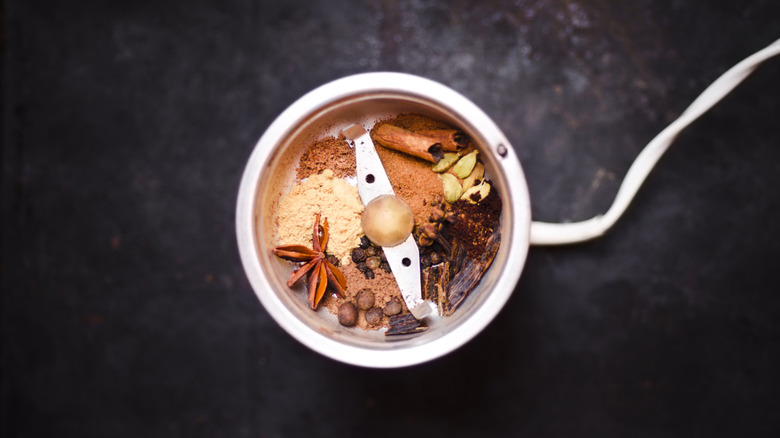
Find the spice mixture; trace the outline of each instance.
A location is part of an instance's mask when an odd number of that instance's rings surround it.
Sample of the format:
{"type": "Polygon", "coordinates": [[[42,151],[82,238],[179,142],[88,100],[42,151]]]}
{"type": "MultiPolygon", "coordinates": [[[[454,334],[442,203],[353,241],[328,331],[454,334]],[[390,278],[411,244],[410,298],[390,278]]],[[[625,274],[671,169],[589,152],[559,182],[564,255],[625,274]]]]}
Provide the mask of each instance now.
{"type": "MultiPolygon", "coordinates": [[[[423,297],[438,304],[441,315],[450,315],[468,295],[492,262],[500,242],[501,199],[498,193],[484,177],[484,168],[474,147],[462,132],[442,121],[416,114],[403,114],[377,122],[371,130],[371,135],[396,195],[411,207],[415,224],[413,234],[420,248],[423,297]]],[[[329,223],[329,237],[322,237],[328,248],[323,250],[335,269],[323,269],[317,274],[308,273],[310,289],[315,285],[329,284],[321,303],[344,325],[370,331],[388,327],[387,335],[415,333],[425,329],[425,325],[409,314],[382,250],[363,235],[360,223],[363,206],[355,186],[346,181],[355,175],[355,153],[344,138],[331,137],[314,142],[303,153],[298,164],[296,186],[280,201],[277,228],[279,241],[284,245],[312,246],[313,218],[318,214],[329,223]],[[331,274],[336,271],[348,285],[340,297],[336,292],[340,289],[331,274]],[[322,275],[312,282],[312,275],[322,275]]],[[[303,278],[307,264],[292,273],[294,278],[303,278]]]]}

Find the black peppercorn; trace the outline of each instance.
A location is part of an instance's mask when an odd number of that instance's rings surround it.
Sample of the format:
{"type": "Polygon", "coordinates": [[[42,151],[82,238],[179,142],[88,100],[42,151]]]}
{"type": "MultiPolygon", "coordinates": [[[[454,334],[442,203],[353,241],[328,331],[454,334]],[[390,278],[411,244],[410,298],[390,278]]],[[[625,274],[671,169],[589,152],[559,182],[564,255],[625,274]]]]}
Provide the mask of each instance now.
{"type": "Polygon", "coordinates": [[[371,244],[370,240],[366,237],[368,236],[363,235],[362,237],[361,235],[359,247],[362,249],[364,249],[368,248],[371,244]]]}
{"type": "Polygon", "coordinates": [[[352,260],[356,263],[359,263],[365,260],[365,257],[364,250],[360,248],[356,248],[352,250],[351,256],[352,260]]]}
{"type": "Polygon", "coordinates": [[[384,270],[385,272],[389,273],[392,271],[388,262],[385,261],[380,264],[380,268],[384,270]]]}
{"type": "Polygon", "coordinates": [[[374,274],[373,270],[366,268],[363,272],[365,278],[371,280],[375,278],[375,274],[374,274]]]}
{"type": "Polygon", "coordinates": [[[367,268],[371,269],[375,269],[379,267],[381,263],[380,258],[377,256],[371,256],[373,257],[368,257],[365,262],[367,268]]]}
{"type": "Polygon", "coordinates": [[[365,257],[371,257],[377,255],[377,247],[376,247],[372,245],[372,246],[367,247],[364,251],[365,257]]]}

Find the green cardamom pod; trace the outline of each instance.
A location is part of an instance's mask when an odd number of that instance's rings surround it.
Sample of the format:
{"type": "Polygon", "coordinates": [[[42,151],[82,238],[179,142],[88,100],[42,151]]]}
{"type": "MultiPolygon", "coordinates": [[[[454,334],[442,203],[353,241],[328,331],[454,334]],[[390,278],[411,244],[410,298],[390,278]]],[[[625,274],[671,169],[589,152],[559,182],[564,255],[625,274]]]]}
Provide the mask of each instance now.
{"type": "Polygon", "coordinates": [[[463,179],[470,175],[476,164],[478,152],[479,151],[475,150],[474,151],[462,157],[452,168],[452,173],[459,178],[463,179]]]}
{"type": "Polygon", "coordinates": [[[445,173],[439,176],[441,177],[443,184],[443,195],[446,201],[451,204],[458,200],[461,196],[463,192],[462,187],[457,178],[453,174],[445,173]]]}
{"type": "Polygon", "coordinates": [[[444,153],[444,157],[437,162],[437,163],[432,166],[432,171],[439,173],[443,172],[450,168],[458,159],[460,155],[457,153],[444,153]]]}

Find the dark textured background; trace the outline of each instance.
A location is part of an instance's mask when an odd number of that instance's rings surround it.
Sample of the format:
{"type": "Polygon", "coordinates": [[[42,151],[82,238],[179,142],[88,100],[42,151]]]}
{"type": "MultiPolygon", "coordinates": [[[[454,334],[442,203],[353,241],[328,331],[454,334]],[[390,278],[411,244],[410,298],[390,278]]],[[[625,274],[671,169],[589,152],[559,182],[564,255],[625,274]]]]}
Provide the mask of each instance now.
{"type": "Polygon", "coordinates": [[[776,436],[780,428],[780,303],[777,261],[780,257],[780,122],[780,59],[769,62],[721,104],[688,129],[661,162],[627,214],[607,236],[591,243],[561,248],[532,248],[520,285],[496,320],[469,344],[434,363],[382,372],[343,365],[312,353],[281,330],[260,305],[242,272],[234,236],[234,205],[241,172],[253,146],[270,122],[299,96],[328,81],[352,73],[381,70],[410,72],[440,81],[472,99],[498,122],[523,160],[537,220],[582,220],[607,209],[630,162],[650,139],[680,113],[705,86],[736,62],[780,37],[780,1],[422,1],[91,1],[69,2],[5,0],[3,13],[2,144],[2,380],[0,434],[4,437],[50,437],[549,436],[776,436]]]}

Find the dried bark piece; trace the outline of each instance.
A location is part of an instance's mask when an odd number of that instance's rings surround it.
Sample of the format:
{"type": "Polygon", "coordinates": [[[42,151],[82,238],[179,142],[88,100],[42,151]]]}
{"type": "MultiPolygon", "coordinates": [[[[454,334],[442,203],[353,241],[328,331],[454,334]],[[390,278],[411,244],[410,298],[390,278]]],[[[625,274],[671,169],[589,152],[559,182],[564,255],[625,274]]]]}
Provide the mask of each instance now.
{"type": "Polygon", "coordinates": [[[388,336],[418,333],[427,330],[428,326],[422,325],[421,321],[416,319],[410,312],[405,314],[397,315],[390,317],[389,328],[384,335],[388,336]]]}
{"type": "Polygon", "coordinates": [[[416,131],[420,134],[435,140],[442,145],[442,150],[449,152],[454,152],[463,148],[468,145],[470,141],[467,135],[461,131],[453,129],[437,129],[435,130],[428,130],[416,131]]]}
{"type": "Polygon", "coordinates": [[[372,135],[374,141],[388,148],[395,150],[435,163],[439,162],[444,156],[441,143],[432,138],[385,123],[375,129],[372,135]]]}
{"type": "Polygon", "coordinates": [[[453,273],[452,279],[447,286],[446,302],[442,307],[444,316],[450,316],[464,300],[480,280],[485,272],[491,265],[499,248],[501,239],[501,230],[499,226],[496,226],[488,240],[485,250],[479,258],[475,260],[468,257],[464,246],[460,244],[456,241],[453,247],[452,263],[450,272],[453,273]]]}
{"type": "Polygon", "coordinates": [[[446,301],[446,295],[445,291],[449,281],[449,263],[446,262],[423,269],[422,274],[422,287],[423,299],[436,303],[441,308],[442,304],[446,301]]]}

